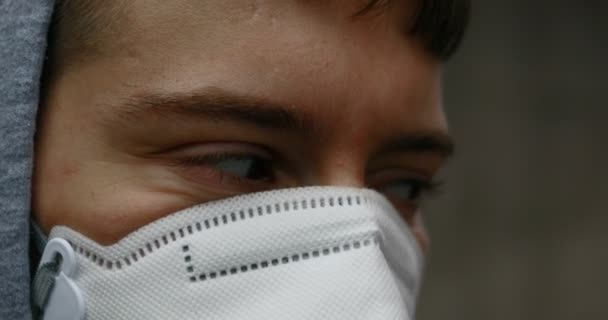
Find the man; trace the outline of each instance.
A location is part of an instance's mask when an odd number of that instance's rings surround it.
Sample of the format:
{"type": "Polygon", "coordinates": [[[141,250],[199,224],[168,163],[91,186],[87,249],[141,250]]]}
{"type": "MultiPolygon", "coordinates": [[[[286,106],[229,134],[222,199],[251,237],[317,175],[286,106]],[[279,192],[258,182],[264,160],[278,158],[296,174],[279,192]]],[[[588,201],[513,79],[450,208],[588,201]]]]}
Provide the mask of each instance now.
{"type": "MultiPolygon", "coordinates": [[[[434,178],[452,150],[441,102],[441,63],[453,53],[464,31],[468,5],[463,1],[283,1],[219,1],[69,1],[59,1],[49,35],[49,47],[44,69],[36,135],[31,218],[42,234],[70,240],[70,249],[78,253],[78,238],[92,246],[79,252],[84,256],[92,251],[94,263],[112,269],[144,259],[146,248],[132,258],[109,259],[115,253],[94,254],[135,239],[141,227],[167,222],[180,210],[244,194],[306,186],[336,186],[373,189],[388,200],[408,225],[423,253],[429,249],[419,206],[421,198],[435,185],[434,178]],[[56,225],[75,231],[73,239],[62,231],[50,232],[56,225]]],[[[188,306],[188,314],[235,318],[249,313],[251,318],[284,315],[288,317],[353,317],[353,313],[337,313],[343,300],[337,300],[327,312],[300,312],[286,300],[270,307],[188,306]],[[229,311],[242,308],[242,314],[229,311]]],[[[90,286],[66,272],[80,288],[88,318],[126,317],[132,311],[135,318],[152,317],[134,302],[119,313],[110,313],[90,286]]],[[[189,255],[190,244],[181,246],[193,282],[215,278],[213,271],[205,273],[195,259],[211,259],[204,255],[189,255]]],[[[42,289],[35,281],[33,290],[35,314],[44,316],[48,304],[53,304],[53,289],[42,289]]],[[[229,264],[218,269],[217,277],[248,272],[256,266],[240,258],[256,249],[242,251],[232,273],[229,264]]],[[[324,189],[330,199],[342,202],[342,190],[324,189]]],[[[285,297],[302,287],[284,280],[285,297]]],[[[390,315],[412,316],[413,308],[407,305],[390,315]]],[[[415,291],[399,287],[386,295],[403,296],[415,291]]],[[[148,248],[150,254],[163,246],[160,235],[148,248]]],[[[297,299],[325,295],[316,286],[311,295],[296,295],[297,299]]],[[[151,310],[161,303],[151,296],[145,303],[151,310]]],[[[179,316],[169,304],[167,314],[154,316],[170,318],[179,316]]],[[[129,289],[145,295],[145,286],[131,285],[129,289]]],[[[308,256],[299,253],[286,258],[298,261],[308,256]]],[[[228,284],[220,285],[217,295],[225,294],[228,284]]],[[[44,279],[54,279],[62,260],[55,264],[55,273],[44,279]]],[[[281,296],[267,294],[264,303],[281,296]]],[[[299,306],[320,306],[308,300],[299,306]]],[[[301,194],[288,191],[289,200],[301,194]]],[[[346,250],[346,243],[331,247],[346,250]]],[[[183,227],[175,238],[185,237],[183,227]]],[[[254,238],[238,238],[254,244],[254,238]]],[[[90,268],[80,265],[83,275],[90,268]]],[[[329,225],[326,220],[315,227],[329,225]]],[[[212,204],[206,211],[217,210],[212,204]]]]}

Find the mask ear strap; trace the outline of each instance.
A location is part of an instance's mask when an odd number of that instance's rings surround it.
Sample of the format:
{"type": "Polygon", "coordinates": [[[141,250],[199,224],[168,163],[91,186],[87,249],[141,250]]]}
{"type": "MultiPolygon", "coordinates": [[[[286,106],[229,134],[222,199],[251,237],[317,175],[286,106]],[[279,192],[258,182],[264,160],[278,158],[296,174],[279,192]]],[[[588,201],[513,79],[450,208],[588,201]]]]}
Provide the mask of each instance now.
{"type": "Polygon", "coordinates": [[[41,256],[45,248],[48,241],[48,239],[40,227],[34,220],[30,220],[31,230],[31,236],[36,249],[39,256],[41,256]]]}
{"type": "Polygon", "coordinates": [[[43,312],[47,304],[50,295],[55,285],[55,277],[59,274],[59,270],[62,260],[62,256],[58,253],[53,259],[53,260],[42,265],[38,269],[33,280],[32,287],[31,301],[33,309],[34,319],[42,319],[43,312]]]}
{"type": "Polygon", "coordinates": [[[83,296],[79,288],[71,277],[75,275],[78,267],[76,255],[72,247],[66,240],[58,238],[53,238],[47,243],[38,268],[34,277],[31,289],[31,300],[33,308],[33,313],[36,320],[83,320],[85,317],[85,305],[83,296]]]}

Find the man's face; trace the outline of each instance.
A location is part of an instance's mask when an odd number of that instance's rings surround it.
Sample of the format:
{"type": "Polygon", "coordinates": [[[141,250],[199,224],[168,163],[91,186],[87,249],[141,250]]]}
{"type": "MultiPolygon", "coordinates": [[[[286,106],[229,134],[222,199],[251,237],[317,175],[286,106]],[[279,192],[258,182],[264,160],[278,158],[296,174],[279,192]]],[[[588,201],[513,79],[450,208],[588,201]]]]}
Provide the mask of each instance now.
{"type": "Polygon", "coordinates": [[[374,188],[388,196],[409,223],[424,249],[428,242],[420,216],[417,199],[443,164],[449,148],[440,95],[440,64],[403,32],[407,19],[406,5],[397,1],[389,9],[356,18],[352,16],[363,3],[356,1],[193,1],[181,0],[156,2],[132,1],[124,17],[116,20],[120,34],[104,53],[80,59],[45,86],[49,88],[39,125],[34,190],[35,218],[47,233],[53,225],[66,225],[101,243],[111,244],[138,228],[175,211],[204,202],[250,192],[306,185],[336,185],[374,188]]]}

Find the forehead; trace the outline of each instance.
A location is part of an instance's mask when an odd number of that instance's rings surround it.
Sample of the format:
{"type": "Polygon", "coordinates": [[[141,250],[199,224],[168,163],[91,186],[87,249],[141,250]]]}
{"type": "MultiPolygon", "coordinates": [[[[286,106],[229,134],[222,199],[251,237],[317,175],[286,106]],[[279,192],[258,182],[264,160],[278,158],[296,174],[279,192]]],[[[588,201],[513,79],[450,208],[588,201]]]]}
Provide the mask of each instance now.
{"type": "Polygon", "coordinates": [[[123,21],[117,22],[123,26],[110,53],[86,65],[92,77],[96,72],[104,93],[102,105],[119,105],[118,100],[143,92],[178,93],[190,92],[210,87],[217,87],[244,95],[261,97],[280,104],[304,109],[328,124],[346,123],[365,132],[364,124],[383,122],[414,129],[445,130],[439,95],[439,63],[429,56],[419,44],[404,33],[403,24],[407,16],[407,2],[396,1],[386,10],[360,17],[352,17],[366,2],[352,1],[290,1],[280,0],[258,1],[191,1],[187,0],[150,2],[137,0],[130,3],[123,21]],[[100,72],[107,76],[99,77],[100,72]]]}
{"type": "Polygon", "coordinates": [[[353,16],[369,0],[340,0],[328,1],[296,0],[242,0],[224,1],[216,0],[198,1],[186,0],[164,1],[152,6],[146,1],[136,0],[129,4],[114,24],[116,38],[113,42],[125,46],[112,46],[117,49],[124,48],[138,48],[144,45],[150,49],[197,50],[203,55],[223,50],[245,47],[250,50],[252,45],[256,45],[258,49],[269,48],[274,52],[274,45],[283,45],[285,49],[306,49],[305,46],[332,44],[352,45],[350,47],[335,48],[353,52],[357,45],[370,46],[385,42],[390,37],[397,41],[405,39],[408,1],[394,1],[392,8],[364,16],[353,16]]]}

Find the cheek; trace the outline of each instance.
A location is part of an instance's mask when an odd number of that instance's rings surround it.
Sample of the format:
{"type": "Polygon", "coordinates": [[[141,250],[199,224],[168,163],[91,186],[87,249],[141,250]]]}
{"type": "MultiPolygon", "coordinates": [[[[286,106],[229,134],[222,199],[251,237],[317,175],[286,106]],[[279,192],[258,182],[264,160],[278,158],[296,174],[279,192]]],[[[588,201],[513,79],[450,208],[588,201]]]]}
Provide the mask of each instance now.
{"type": "Polygon", "coordinates": [[[94,162],[69,165],[60,163],[53,165],[46,159],[45,163],[40,163],[34,179],[33,212],[35,219],[45,232],[49,232],[54,226],[63,225],[71,228],[99,243],[105,245],[114,243],[139,228],[162,217],[194,204],[195,200],[183,193],[176,192],[165,175],[149,174],[142,166],[126,167],[115,164],[101,166],[94,162]]]}
{"type": "Polygon", "coordinates": [[[430,238],[426,229],[422,215],[419,210],[412,218],[407,221],[410,226],[411,230],[419,245],[424,255],[428,255],[430,251],[431,241],[430,243],[430,238]]]}
{"type": "Polygon", "coordinates": [[[165,216],[181,209],[185,206],[184,201],[181,197],[170,194],[160,192],[140,191],[117,187],[115,191],[108,190],[95,192],[91,194],[89,203],[77,201],[73,201],[73,208],[79,208],[78,212],[73,212],[70,221],[65,221],[71,228],[75,229],[99,243],[105,245],[113,244],[137,229],[165,216]]]}

